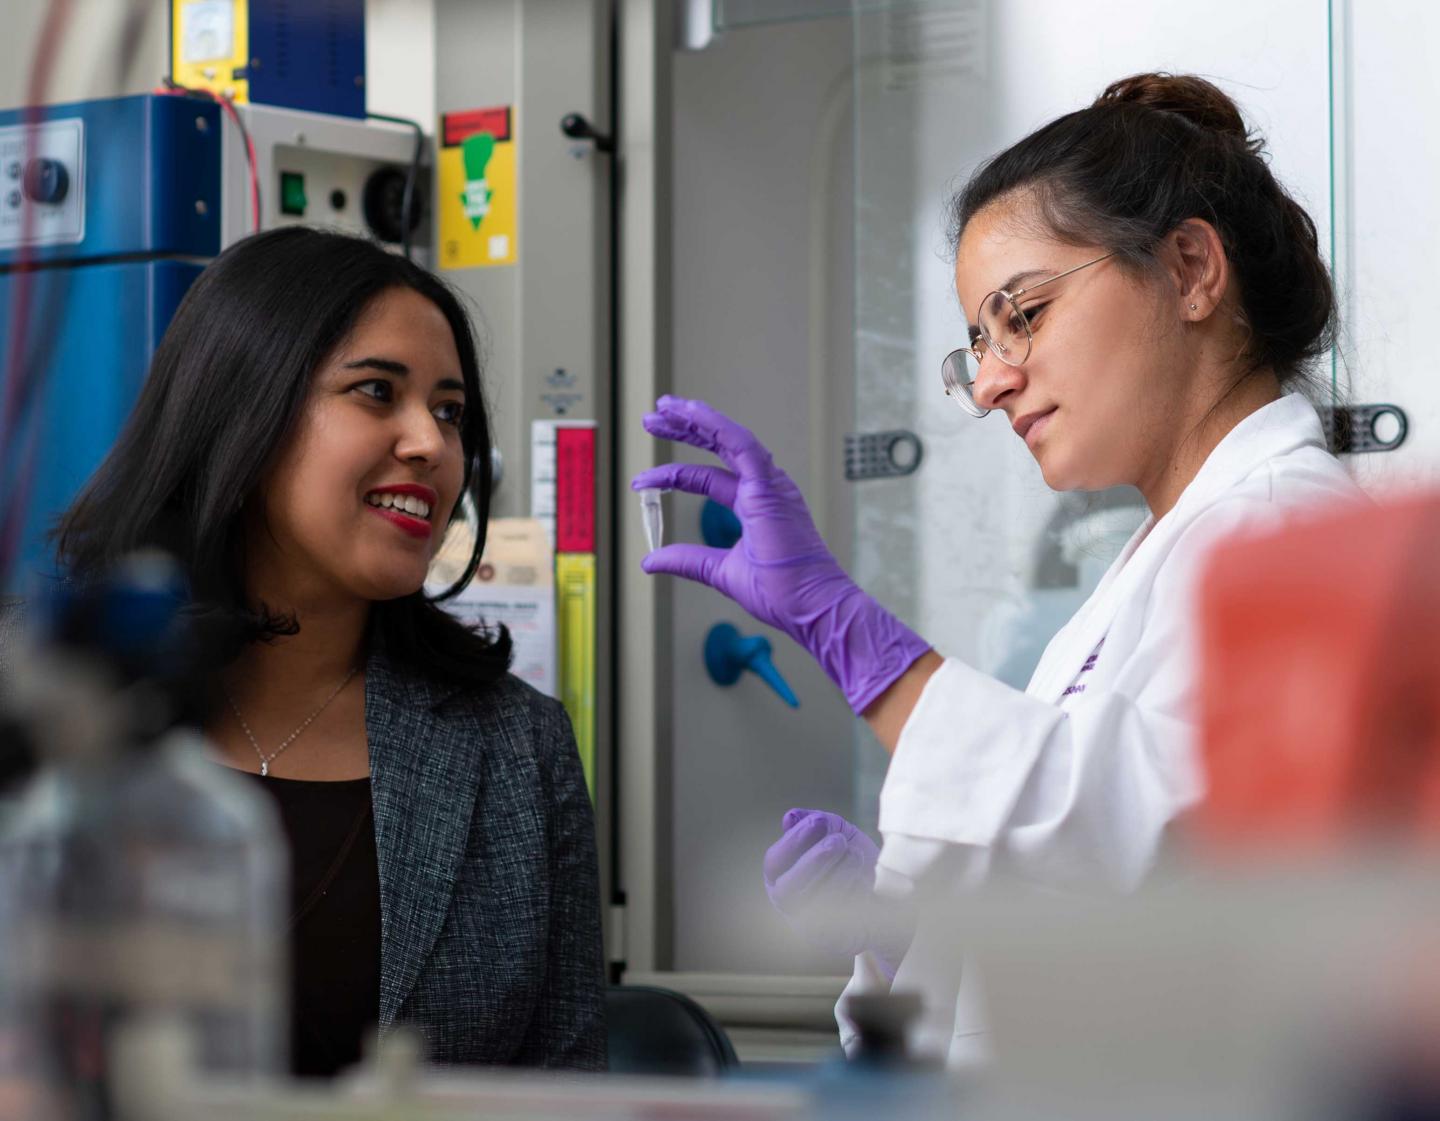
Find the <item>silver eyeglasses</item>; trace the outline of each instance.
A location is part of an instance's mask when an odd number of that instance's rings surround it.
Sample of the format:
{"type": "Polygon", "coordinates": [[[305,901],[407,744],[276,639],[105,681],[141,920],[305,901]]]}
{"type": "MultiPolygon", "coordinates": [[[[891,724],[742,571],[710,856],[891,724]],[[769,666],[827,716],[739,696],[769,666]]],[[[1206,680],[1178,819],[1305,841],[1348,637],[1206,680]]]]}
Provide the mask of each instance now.
{"type": "Polygon", "coordinates": [[[1018,367],[1028,359],[1033,345],[1033,335],[1030,323],[1019,302],[1020,298],[1041,287],[1114,256],[1111,252],[1012,292],[1002,289],[990,292],[981,303],[976,327],[972,329],[972,346],[953,350],[942,362],[942,380],[947,394],[972,416],[982,419],[989,411],[974,400],[973,387],[985,354],[992,354],[1007,366],[1018,367]]]}

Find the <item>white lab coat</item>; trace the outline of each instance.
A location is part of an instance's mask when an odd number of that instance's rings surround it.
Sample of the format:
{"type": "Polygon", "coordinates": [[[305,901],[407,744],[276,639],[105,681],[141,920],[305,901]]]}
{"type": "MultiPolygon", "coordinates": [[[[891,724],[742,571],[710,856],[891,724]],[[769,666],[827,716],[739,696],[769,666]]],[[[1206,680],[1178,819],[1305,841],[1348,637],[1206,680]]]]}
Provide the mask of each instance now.
{"type": "MultiPolygon", "coordinates": [[[[881,793],[879,823],[883,841],[875,885],[881,895],[930,897],[966,891],[997,871],[1024,881],[1060,886],[1100,883],[1125,888],[1136,886],[1151,865],[1168,822],[1198,799],[1204,789],[1195,749],[1194,583],[1213,544],[1240,527],[1272,525],[1296,511],[1360,497],[1361,493],[1326,447],[1318,416],[1304,397],[1286,396],[1248,416],[1221,441],[1169,513],[1140,527],[1072,620],[1052,639],[1024,693],[951,658],[929,680],[898,741],[881,793]]],[[[961,1065],[983,1059],[985,1051],[979,998],[954,936],[922,917],[914,940],[893,981],[894,988],[921,991],[926,1008],[911,1044],[919,1051],[961,1065]]],[[[869,954],[860,956],[846,993],[888,990],[893,985],[869,954]]],[[[854,1028],[837,1008],[843,1043],[854,1046],[854,1028]]]]}

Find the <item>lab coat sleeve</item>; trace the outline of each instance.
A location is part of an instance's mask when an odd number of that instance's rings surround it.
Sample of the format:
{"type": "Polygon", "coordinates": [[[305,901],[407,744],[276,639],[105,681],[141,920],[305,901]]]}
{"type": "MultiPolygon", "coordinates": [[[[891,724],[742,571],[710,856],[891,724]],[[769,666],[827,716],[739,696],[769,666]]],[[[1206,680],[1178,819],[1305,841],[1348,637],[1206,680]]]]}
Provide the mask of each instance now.
{"type": "Polygon", "coordinates": [[[995,866],[1023,880],[1061,886],[1106,885],[1128,890],[1150,867],[1169,821],[1201,796],[1202,783],[1194,745],[1194,589],[1214,542],[1272,510],[1267,502],[1229,501],[1193,521],[1148,586],[1135,593],[1146,598],[1112,624],[1103,654],[1120,660],[1107,668],[1104,685],[1074,699],[1068,709],[1011,688],[959,661],[947,659],[926,686],[902,732],[881,795],[879,823],[884,840],[878,877],[897,876],[942,892],[970,885],[995,866]]]}
{"type": "Polygon", "coordinates": [[[852,996],[866,994],[885,994],[891,991],[892,979],[873,954],[865,952],[854,958],[854,970],[837,1003],[835,1012],[841,1045],[847,1055],[852,1057],[857,1053],[859,1042],[858,1028],[846,1009],[847,999],[852,996]]]}
{"type": "MultiPolygon", "coordinates": [[[[923,1007],[920,1021],[912,1027],[908,1043],[914,1055],[967,1065],[982,1064],[987,1053],[979,1031],[965,1029],[983,1023],[976,1001],[977,988],[972,983],[961,1002],[968,1007],[939,1006],[933,999],[933,992],[959,990],[962,976],[973,978],[969,962],[954,953],[952,927],[923,920],[917,913],[911,946],[897,970],[869,951],[856,956],[852,974],[835,1008],[841,1043],[847,1054],[853,1056],[859,1048],[859,1032],[845,1005],[851,995],[887,993],[898,990],[932,994],[923,1007]],[[957,1045],[957,1034],[965,1040],[957,1045]]],[[[876,893],[901,905],[915,907],[917,885],[904,876],[877,865],[876,893]]],[[[955,858],[967,855],[963,849],[931,843],[929,867],[951,867],[962,889],[971,886],[977,866],[972,864],[967,874],[955,864],[955,858]]],[[[942,908],[944,920],[953,916],[947,908],[942,908]]]]}

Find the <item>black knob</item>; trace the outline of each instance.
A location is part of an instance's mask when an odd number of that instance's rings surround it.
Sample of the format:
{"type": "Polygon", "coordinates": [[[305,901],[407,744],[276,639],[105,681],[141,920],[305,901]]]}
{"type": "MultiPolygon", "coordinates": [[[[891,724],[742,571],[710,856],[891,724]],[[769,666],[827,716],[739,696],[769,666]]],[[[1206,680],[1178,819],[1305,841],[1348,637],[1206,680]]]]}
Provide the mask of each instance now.
{"type": "Polygon", "coordinates": [[[593,141],[597,150],[603,152],[614,151],[614,137],[601,133],[581,114],[572,112],[561,118],[560,127],[563,134],[571,139],[587,139],[593,141]]]}
{"type": "MultiPolygon", "coordinates": [[[[387,166],[373,171],[364,184],[362,195],[362,210],[366,223],[377,237],[386,242],[398,243],[404,241],[406,224],[404,210],[407,172],[397,167],[387,166]]],[[[413,188],[408,223],[409,232],[413,233],[420,224],[423,201],[423,185],[417,183],[413,188]]]]}
{"type": "Polygon", "coordinates": [[[66,198],[69,186],[69,173],[60,161],[48,158],[37,158],[29,161],[25,167],[22,186],[26,196],[37,203],[48,204],[58,204],[66,198]]]}

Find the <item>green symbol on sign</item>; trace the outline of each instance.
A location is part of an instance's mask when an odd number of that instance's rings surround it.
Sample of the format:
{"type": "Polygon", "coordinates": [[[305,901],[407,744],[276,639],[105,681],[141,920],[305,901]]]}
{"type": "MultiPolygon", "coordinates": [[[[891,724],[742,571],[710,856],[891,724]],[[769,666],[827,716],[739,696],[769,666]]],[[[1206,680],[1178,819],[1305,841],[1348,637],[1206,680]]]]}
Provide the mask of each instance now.
{"type": "Polygon", "coordinates": [[[495,148],[495,138],[491,133],[482,131],[466,137],[461,144],[463,162],[466,179],[465,188],[460,196],[466,215],[476,230],[489,213],[492,194],[485,177],[487,168],[495,148]]]}

